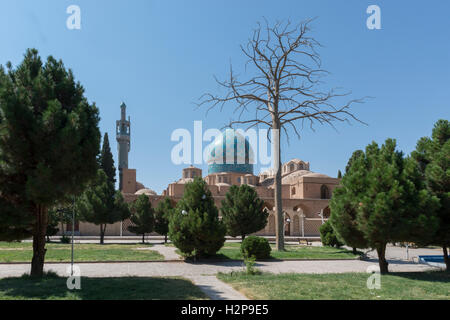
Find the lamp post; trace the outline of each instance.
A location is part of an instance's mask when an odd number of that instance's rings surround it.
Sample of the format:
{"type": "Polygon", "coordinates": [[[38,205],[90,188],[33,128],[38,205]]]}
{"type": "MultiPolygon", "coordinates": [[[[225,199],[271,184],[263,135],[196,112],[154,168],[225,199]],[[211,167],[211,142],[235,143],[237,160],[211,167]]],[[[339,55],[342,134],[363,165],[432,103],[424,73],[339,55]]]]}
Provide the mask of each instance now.
{"type": "Polygon", "coordinates": [[[323,209],[321,209],[320,213],[317,214],[321,217],[321,221],[323,225],[324,223],[323,209]]]}
{"type": "Polygon", "coordinates": [[[286,226],[291,222],[290,218],[286,218],[285,221],[285,227],[284,234],[286,231],[286,226]]]}
{"type": "Polygon", "coordinates": [[[71,276],[73,276],[73,272],[74,256],[74,237],[75,219],[75,199],[73,199],[72,217],[72,235],[71,252],[71,276]]]}

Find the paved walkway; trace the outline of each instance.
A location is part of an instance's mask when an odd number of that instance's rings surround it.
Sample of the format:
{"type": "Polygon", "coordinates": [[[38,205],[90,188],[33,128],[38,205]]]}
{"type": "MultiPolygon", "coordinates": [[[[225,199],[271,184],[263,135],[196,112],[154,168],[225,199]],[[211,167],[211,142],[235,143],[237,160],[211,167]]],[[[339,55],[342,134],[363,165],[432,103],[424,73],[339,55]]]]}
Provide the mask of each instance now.
{"type": "MultiPolygon", "coordinates": [[[[90,277],[122,277],[131,276],[135,277],[168,276],[179,276],[186,277],[195,276],[214,275],[220,272],[242,271],[246,268],[243,262],[233,261],[208,263],[200,262],[195,263],[179,262],[155,262],[133,263],[94,263],[78,264],[81,272],[81,276],[90,277]]],[[[334,273],[357,272],[366,272],[367,268],[372,265],[378,265],[376,261],[344,260],[335,260],[331,261],[276,261],[258,262],[254,265],[262,271],[276,273],[334,273]]],[[[434,270],[433,268],[425,265],[402,261],[390,261],[389,269],[393,272],[408,272],[417,271],[434,270]]],[[[0,278],[18,276],[29,272],[30,268],[30,264],[5,264],[0,266],[0,278]]],[[[53,270],[62,276],[66,276],[66,267],[71,264],[50,264],[45,264],[45,270],[53,270]]]]}
{"type": "MultiPolygon", "coordinates": [[[[181,262],[155,262],[133,263],[94,263],[78,264],[82,277],[156,277],[179,276],[189,279],[212,299],[246,299],[244,296],[216,278],[218,272],[228,273],[232,271],[241,271],[245,270],[244,262],[234,261],[228,261],[211,263],[199,262],[181,262]]],[[[275,273],[331,273],[366,272],[369,266],[378,266],[378,262],[373,253],[368,254],[369,260],[364,261],[358,260],[308,261],[275,261],[257,262],[255,266],[261,271],[275,273]]],[[[389,263],[389,270],[393,272],[406,272],[436,270],[435,268],[405,260],[406,248],[388,247],[387,256],[389,263]]],[[[0,268],[0,278],[20,276],[30,271],[30,264],[2,264],[0,268]]],[[[175,253],[175,248],[156,243],[149,249],[158,251],[168,260],[180,260],[179,255],[175,253]]],[[[70,264],[50,264],[45,265],[45,271],[51,270],[62,276],[69,276],[66,272],[67,268],[70,264]]],[[[422,254],[441,254],[440,250],[426,249],[410,249],[410,258],[422,254]]]]}
{"type": "Polygon", "coordinates": [[[163,244],[154,244],[153,246],[148,248],[149,250],[153,250],[158,252],[159,253],[164,256],[165,260],[181,260],[182,258],[181,256],[176,253],[176,247],[166,246],[163,244]]]}
{"type": "Polygon", "coordinates": [[[217,300],[249,300],[244,295],[237,291],[227,284],[217,279],[216,275],[198,275],[192,276],[187,276],[188,280],[189,279],[205,293],[210,299],[217,300]]]}

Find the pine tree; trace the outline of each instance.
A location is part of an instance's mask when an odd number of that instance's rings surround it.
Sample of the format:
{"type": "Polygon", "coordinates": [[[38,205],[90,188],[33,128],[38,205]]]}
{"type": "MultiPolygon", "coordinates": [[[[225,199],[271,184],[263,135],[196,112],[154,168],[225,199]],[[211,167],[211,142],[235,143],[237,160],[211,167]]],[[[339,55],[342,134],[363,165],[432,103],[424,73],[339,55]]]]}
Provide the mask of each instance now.
{"type": "Polygon", "coordinates": [[[102,169],[98,169],[97,178],[93,180],[80,197],[76,200],[75,209],[79,215],[81,221],[89,222],[99,226],[100,230],[100,243],[103,244],[107,225],[122,221],[130,217],[130,211],[120,191],[116,191],[106,175],[102,169]]]}
{"type": "Polygon", "coordinates": [[[145,234],[152,233],[154,226],[154,211],[147,195],[143,194],[138,197],[138,198],[133,204],[131,210],[133,212],[130,218],[133,225],[128,226],[127,230],[138,235],[142,235],[142,243],[145,243],[145,234]]]}
{"type": "Polygon", "coordinates": [[[258,196],[254,188],[244,184],[240,186],[235,185],[231,186],[222,202],[221,213],[223,222],[227,228],[228,234],[234,237],[241,236],[243,241],[246,235],[259,231],[265,227],[267,223],[268,213],[264,206],[264,202],[258,196]]]}
{"type": "Polygon", "coordinates": [[[171,199],[166,197],[166,198],[159,202],[155,210],[155,230],[158,234],[163,235],[164,235],[165,239],[164,238],[165,243],[167,243],[167,239],[169,228],[169,218],[173,211],[174,211],[174,207],[171,199]]]}
{"type": "Polygon", "coordinates": [[[339,239],[343,241],[347,245],[353,248],[353,252],[356,253],[356,248],[367,248],[368,244],[362,232],[358,229],[357,218],[357,212],[360,198],[366,189],[363,178],[365,174],[364,169],[364,152],[358,150],[353,153],[346,167],[346,172],[341,181],[341,186],[333,191],[333,195],[330,201],[330,205],[331,215],[329,220],[339,239]]]}
{"type": "Polygon", "coordinates": [[[31,276],[42,277],[46,250],[45,246],[46,242],[45,236],[48,222],[48,209],[66,196],[79,194],[86,182],[96,174],[100,139],[98,110],[94,104],[89,104],[84,95],[84,89],[74,78],[72,71],[65,69],[64,64],[50,56],[44,65],[36,49],[28,49],[22,63],[14,69],[9,62],[6,70],[0,65],[0,211],[0,238],[12,240],[33,237],[33,255],[31,263],[31,276]]]}
{"type": "Polygon", "coordinates": [[[337,178],[340,179],[342,178],[342,174],[341,170],[338,170],[337,178]]]}
{"type": "Polygon", "coordinates": [[[450,246],[450,160],[450,122],[447,120],[438,120],[434,127],[431,138],[422,138],[418,141],[416,149],[411,155],[418,163],[428,188],[440,201],[440,206],[436,213],[439,220],[439,227],[431,243],[442,247],[447,271],[450,272],[450,262],[448,250],[450,246]]]}
{"type": "Polygon", "coordinates": [[[174,211],[170,216],[169,221],[169,237],[176,247],[185,255],[197,257],[211,255],[215,254],[223,245],[225,241],[226,228],[219,219],[218,211],[211,193],[207,187],[206,182],[202,179],[198,177],[192,182],[186,184],[183,197],[178,203],[174,211]]]}
{"type": "Polygon", "coordinates": [[[104,135],[103,143],[101,152],[99,158],[99,164],[100,168],[104,171],[107,176],[109,181],[114,185],[115,185],[116,181],[116,169],[114,165],[113,155],[112,155],[111,151],[107,131],[104,135]]]}
{"type": "Polygon", "coordinates": [[[402,152],[397,151],[395,140],[387,139],[385,143],[380,149],[375,142],[368,146],[364,155],[359,156],[351,165],[349,175],[345,175],[342,181],[343,187],[337,189],[333,196],[331,210],[331,222],[338,235],[348,244],[350,239],[345,238],[349,230],[357,230],[364,240],[357,247],[370,247],[376,249],[379,260],[380,270],[383,274],[388,272],[388,264],[385,257],[387,243],[396,242],[414,242],[421,243],[432,237],[437,227],[437,220],[433,213],[439,202],[437,198],[430,195],[421,179],[419,169],[415,161],[410,158],[405,158],[402,152]],[[339,217],[344,217],[344,221],[338,223],[339,217]],[[353,217],[354,210],[356,213],[353,217]],[[343,203],[339,203],[341,199],[343,203]]]}
{"type": "Polygon", "coordinates": [[[352,155],[348,161],[346,167],[345,172],[348,172],[354,161],[360,157],[360,156],[364,155],[364,151],[360,150],[355,150],[352,155]]]}

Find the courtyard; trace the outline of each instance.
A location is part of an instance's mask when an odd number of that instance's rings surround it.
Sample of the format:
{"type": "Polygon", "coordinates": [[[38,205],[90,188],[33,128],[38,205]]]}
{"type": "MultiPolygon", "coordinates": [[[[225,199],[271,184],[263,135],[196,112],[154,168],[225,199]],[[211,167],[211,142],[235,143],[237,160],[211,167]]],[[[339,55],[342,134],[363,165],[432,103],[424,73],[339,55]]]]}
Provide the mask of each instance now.
{"type": "MultiPolygon", "coordinates": [[[[369,290],[366,286],[368,267],[378,264],[373,252],[367,252],[364,260],[352,258],[330,259],[317,258],[317,252],[333,249],[319,246],[319,243],[305,249],[316,253],[311,256],[295,259],[282,259],[278,258],[256,262],[255,267],[262,273],[258,275],[245,275],[244,271],[246,267],[244,261],[236,259],[239,242],[227,242],[222,250],[229,250],[227,258],[195,261],[183,260],[176,252],[176,248],[153,239],[147,244],[129,243],[132,239],[120,243],[116,240],[107,240],[105,245],[97,245],[94,240],[86,240],[75,244],[75,257],[83,258],[74,261],[81,271],[81,290],[68,290],[66,286],[67,269],[70,264],[70,245],[49,244],[49,257],[44,269],[48,275],[41,281],[30,279],[27,275],[30,267],[29,263],[22,262],[8,263],[5,259],[26,259],[26,252],[30,250],[30,243],[0,243],[0,299],[98,299],[102,300],[117,299],[210,299],[218,300],[273,299],[449,299],[450,279],[447,274],[440,272],[435,268],[415,262],[418,255],[431,254],[440,254],[439,249],[427,248],[409,249],[409,261],[405,256],[405,248],[389,246],[387,252],[391,274],[381,276],[382,290],[369,290]],[[118,250],[122,250],[121,262],[116,255],[118,250]],[[59,257],[53,263],[51,257],[59,257]],[[62,253],[57,255],[51,251],[62,253]]],[[[291,244],[286,247],[293,252],[300,250],[297,245],[291,244]]]]}

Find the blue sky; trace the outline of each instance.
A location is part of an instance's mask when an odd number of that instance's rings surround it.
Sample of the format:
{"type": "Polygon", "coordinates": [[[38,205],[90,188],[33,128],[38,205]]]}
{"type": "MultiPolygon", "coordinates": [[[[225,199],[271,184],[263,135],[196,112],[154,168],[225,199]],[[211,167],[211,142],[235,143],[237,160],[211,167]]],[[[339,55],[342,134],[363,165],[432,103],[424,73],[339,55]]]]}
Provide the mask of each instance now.
{"type": "Polygon", "coordinates": [[[159,192],[180,177],[182,166],[172,164],[170,154],[175,142],[170,141],[171,132],[179,127],[193,131],[193,120],[203,120],[203,129],[222,127],[232,116],[231,111],[213,112],[206,117],[204,109],[196,109],[194,103],[205,91],[219,92],[212,76],[225,77],[231,60],[236,71],[244,75],[243,58],[238,45],[245,44],[257,22],[265,17],[270,21],[290,19],[294,22],[317,16],[312,34],[325,46],[320,51],[324,67],[332,74],[325,79],[328,87],[342,87],[353,92],[353,97],[373,96],[371,100],[354,108],[356,115],[367,124],[336,124],[337,130],[318,125],[315,132],[303,129],[301,141],[292,136],[290,144],[283,142],[283,162],[295,157],[311,162],[311,170],[336,176],[338,169],[343,169],[352,152],[374,141],[381,143],[388,137],[397,138],[399,148],[407,154],[413,150],[418,139],[431,133],[434,122],[441,118],[449,119],[450,79],[449,2],[440,0],[429,1],[301,0],[260,1],[252,0],[129,1],[83,0],[7,0],[0,2],[0,65],[10,61],[15,65],[20,62],[27,47],[36,47],[44,58],[50,54],[63,60],[86,89],[86,97],[99,107],[101,115],[100,131],[109,133],[113,153],[116,160],[115,122],[120,116],[120,102],[125,101],[132,120],[132,143],[129,161],[130,167],[138,170],[138,180],[159,192]],[[382,30],[368,30],[366,26],[366,8],[373,3],[381,7],[382,30]],[[81,30],[67,30],[66,25],[66,8],[73,3],[81,8],[81,30]]]}

